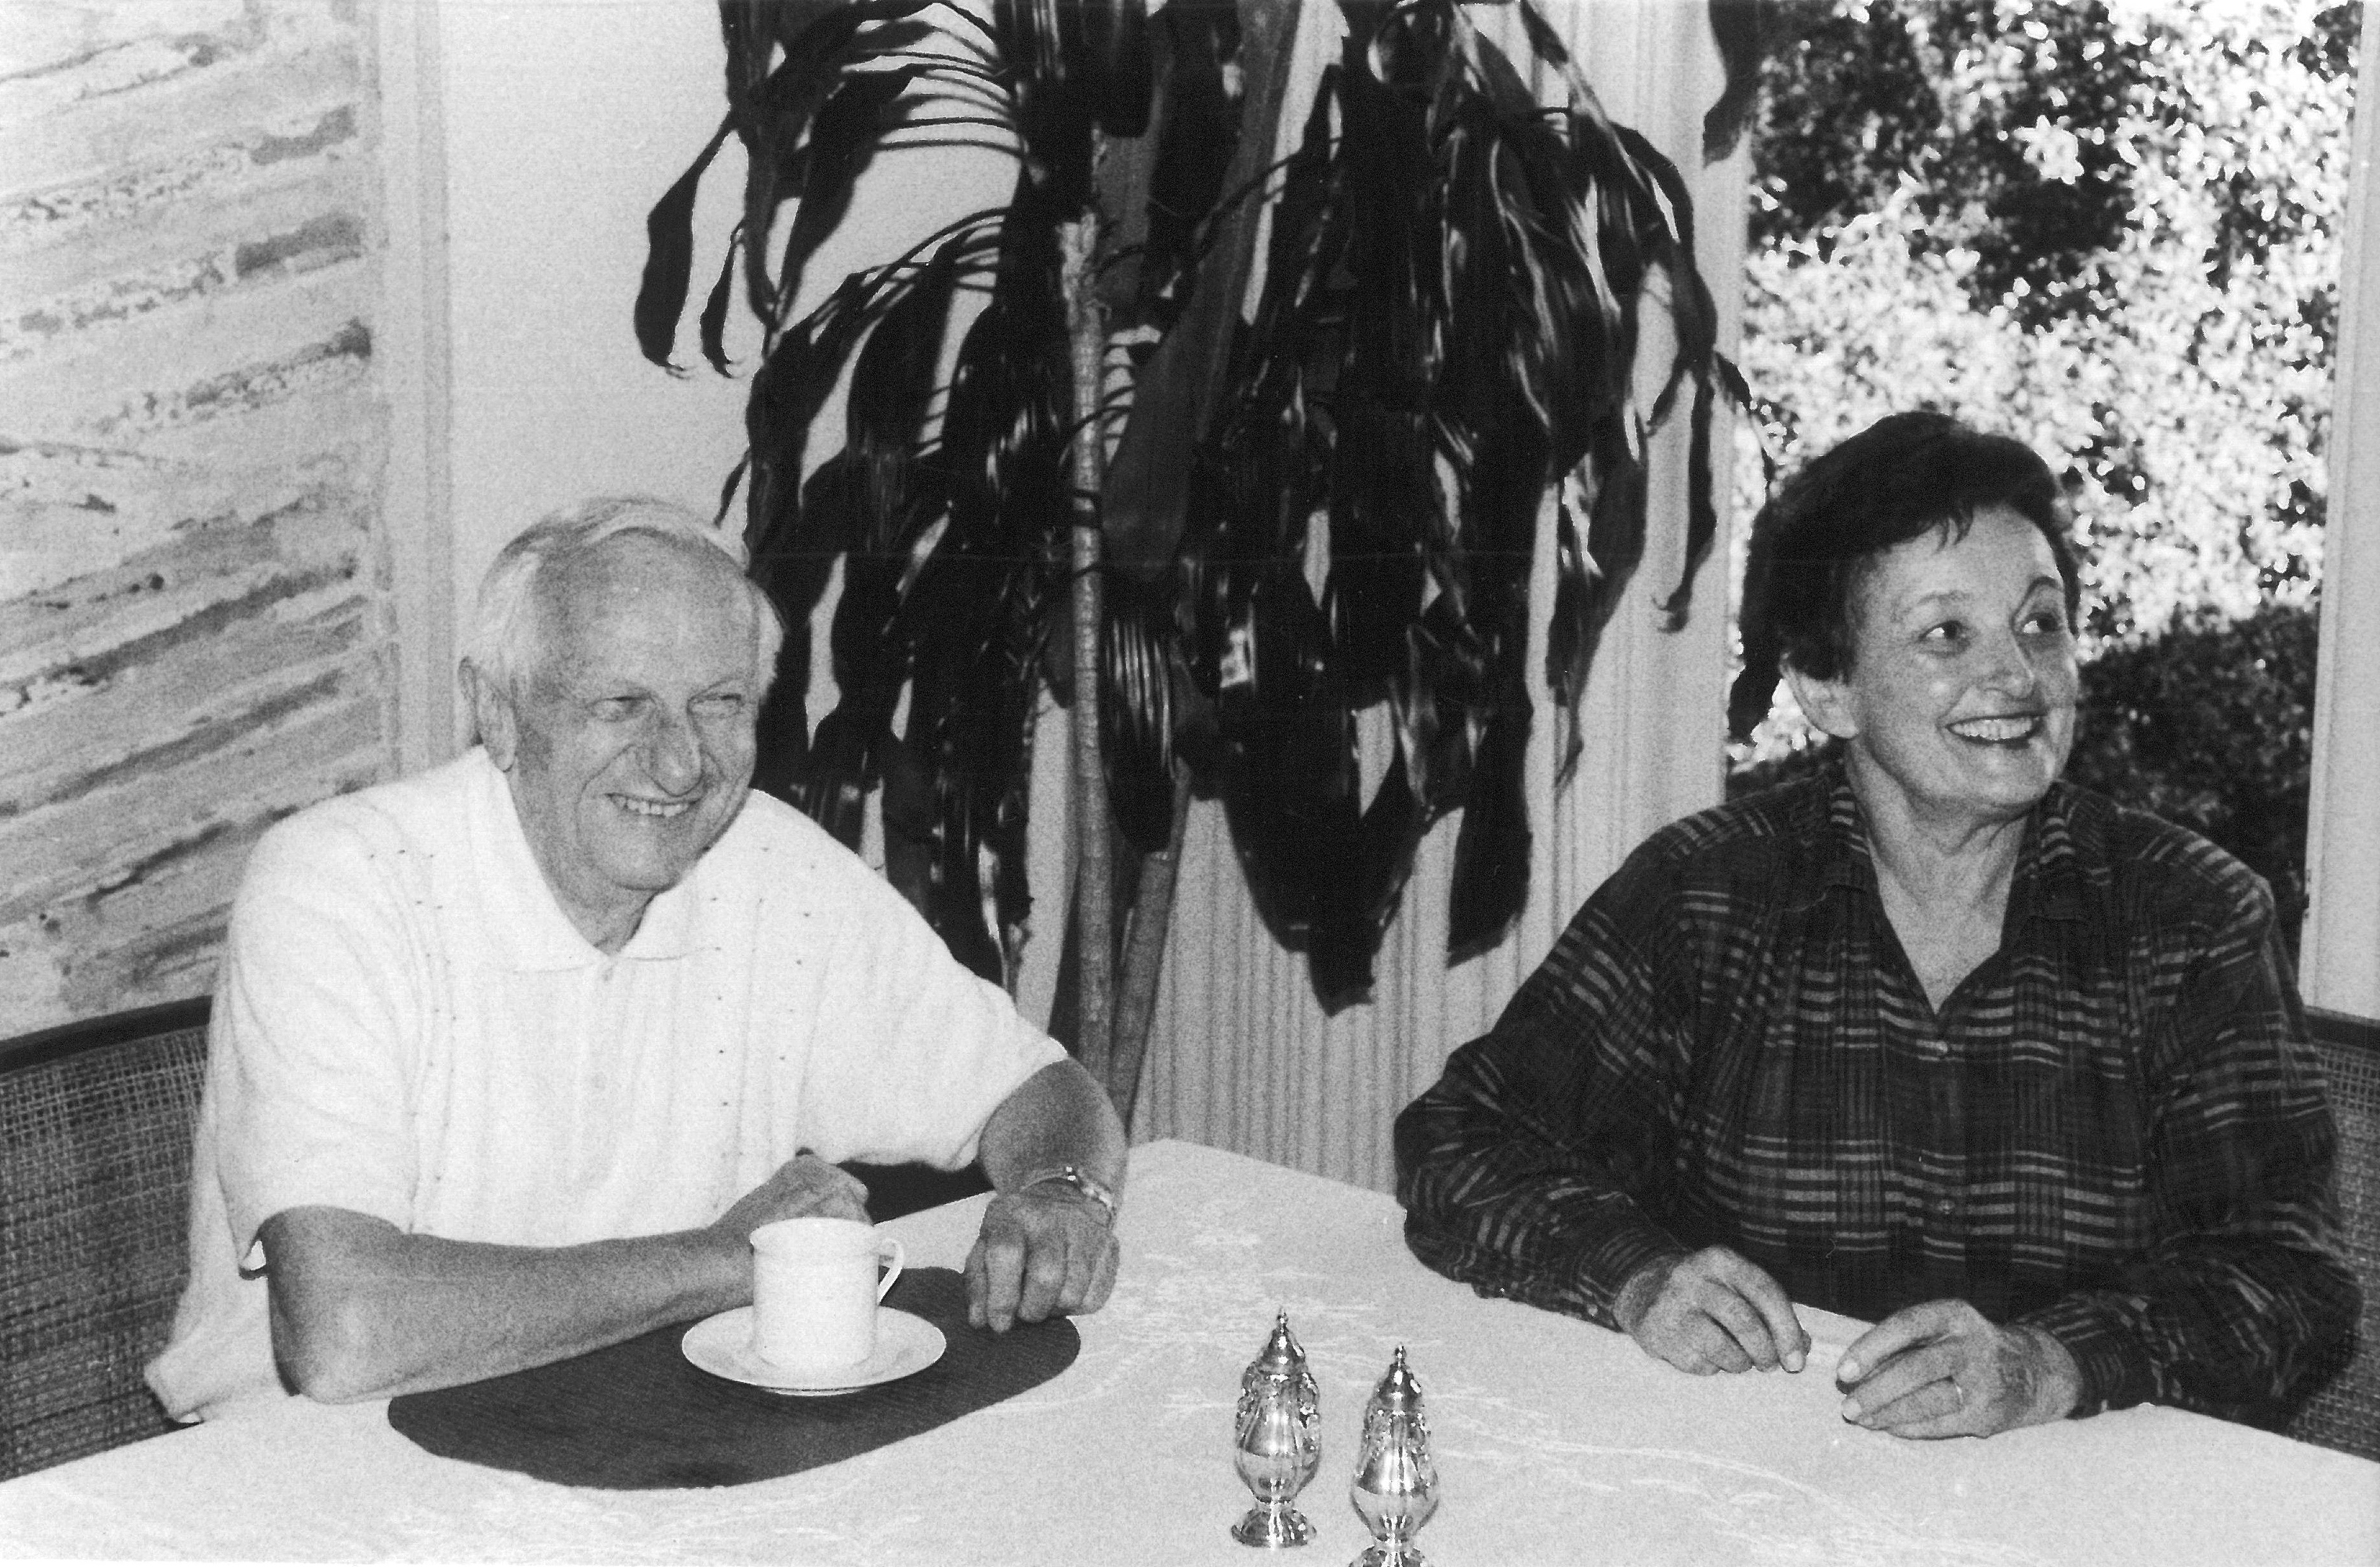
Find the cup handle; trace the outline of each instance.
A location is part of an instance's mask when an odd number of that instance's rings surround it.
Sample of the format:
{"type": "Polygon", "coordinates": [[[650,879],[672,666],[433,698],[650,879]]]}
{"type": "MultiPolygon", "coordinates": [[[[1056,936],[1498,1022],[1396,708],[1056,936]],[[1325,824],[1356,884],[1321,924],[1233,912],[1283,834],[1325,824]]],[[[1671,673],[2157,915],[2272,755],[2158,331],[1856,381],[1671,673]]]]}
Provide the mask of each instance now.
{"type": "Polygon", "coordinates": [[[886,1236],[881,1239],[878,1259],[887,1264],[876,1292],[876,1299],[880,1304],[897,1280],[905,1267],[905,1253],[901,1241],[895,1237],[886,1236]]]}

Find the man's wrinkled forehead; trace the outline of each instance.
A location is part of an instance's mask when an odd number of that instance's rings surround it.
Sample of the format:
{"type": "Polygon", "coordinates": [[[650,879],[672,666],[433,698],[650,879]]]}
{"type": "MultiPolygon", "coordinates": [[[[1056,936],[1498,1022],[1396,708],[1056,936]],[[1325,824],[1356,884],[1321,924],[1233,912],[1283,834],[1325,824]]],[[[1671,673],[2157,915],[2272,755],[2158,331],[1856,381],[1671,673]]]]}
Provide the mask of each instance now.
{"type": "Polygon", "coordinates": [[[530,609],[537,618],[535,679],[565,676],[575,662],[601,653],[620,626],[640,618],[666,618],[678,613],[724,615],[723,627],[758,645],[752,601],[740,572],[723,553],[704,545],[657,533],[631,530],[616,534],[569,558],[552,563],[537,577],[530,609]]]}

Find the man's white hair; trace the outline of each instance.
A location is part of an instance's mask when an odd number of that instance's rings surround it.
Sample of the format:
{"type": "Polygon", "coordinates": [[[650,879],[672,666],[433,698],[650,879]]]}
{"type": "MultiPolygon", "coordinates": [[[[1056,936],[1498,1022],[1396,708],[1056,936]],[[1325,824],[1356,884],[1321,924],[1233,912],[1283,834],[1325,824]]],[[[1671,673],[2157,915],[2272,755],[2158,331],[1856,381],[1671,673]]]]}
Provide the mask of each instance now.
{"type": "Polygon", "coordinates": [[[474,625],[463,656],[483,678],[503,691],[518,692],[518,682],[536,668],[547,623],[539,598],[548,570],[570,565],[614,538],[632,533],[653,537],[680,547],[715,551],[732,564],[749,594],[757,628],[756,697],[764,697],[774,676],[784,628],[767,592],[744,576],[747,557],[741,540],[682,507],[647,496],[601,496],[542,517],[506,544],[484,575],[479,592],[474,625]]]}

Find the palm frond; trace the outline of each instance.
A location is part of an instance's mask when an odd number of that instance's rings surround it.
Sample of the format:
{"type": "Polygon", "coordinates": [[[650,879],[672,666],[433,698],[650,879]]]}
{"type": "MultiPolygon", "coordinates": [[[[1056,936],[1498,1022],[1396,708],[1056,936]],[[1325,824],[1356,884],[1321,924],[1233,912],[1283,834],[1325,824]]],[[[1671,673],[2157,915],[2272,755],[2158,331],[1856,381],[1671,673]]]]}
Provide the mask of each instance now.
{"type": "Polygon", "coordinates": [[[1706,111],[1703,124],[1702,157],[1706,164],[1718,162],[1734,152],[1756,103],[1762,55],[1765,50],[1763,0],[1706,0],[1712,34],[1722,62],[1725,82],[1721,96],[1706,111]]]}
{"type": "Polygon", "coordinates": [[[636,325],[647,356],[668,365],[688,291],[694,189],[730,129],[748,152],[743,216],[700,322],[704,358],[725,369],[724,314],[736,268],[765,336],[747,415],[747,527],[756,573],[794,625],[805,622],[837,560],[844,581],[830,636],[841,700],[808,735],[806,638],[789,637],[755,775],[856,842],[868,790],[882,787],[889,875],[978,972],[1002,974],[1022,938],[1026,751],[1042,680],[1071,700],[1050,629],[1066,598],[1070,528],[1097,526],[1107,548],[1099,725],[1108,799],[1125,839],[1147,852],[1169,842],[1179,771],[1221,798],[1257,907],[1333,1008],[1363,995],[1424,832],[1459,808],[1449,948],[1459,955],[1500,940],[1527,896],[1528,582],[1540,515],[1555,487],[1555,601],[1546,658],[1562,777],[1583,750],[1577,714],[1598,640],[1646,551],[1646,441],[1691,389],[1686,571],[1663,602],[1674,620],[1716,536],[1710,441],[1719,398],[1744,399],[1694,262],[1691,201],[1676,167],[1605,112],[1534,0],[1515,0],[1528,53],[1567,85],[1550,111],[1457,0],[1340,0],[1349,35],[1322,77],[1295,152],[1269,164],[1295,9],[1248,1],[1010,0],[945,24],[968,33],[961,55],[922,47],[925,0],[722,0],[730,112],[719,134],[654,209],[636,325]],[[931,128],[1022,149],[1012,200],[840,285],[800,322],[783,315],[886,136],[931,128]],[[1100,254],[1099,292],[1138,371],[1126,390],[1075,395],[1054,235],[1098,199],[1116,216],[1100,254]],[[1642,309],[1661,276],[1677,347],[1648,408],[1634,391],[1642,309]],[[808,427],[848,366],[845,447],[805,480],[808,427]],[[1354,714],[1384,702],[1393,722],[1382,783],[1363,799],[1354,714]],[[962,340],[949,387],[932,384],[956,300],[989,281],[990,298],[962,340]],[[1065,458],[1077,429],[1120,436],[1103,479],[1087,467],[1077,494],[1065,458]],[[1241,312],[1262,222],[1271,246],[1251,317],[1241,312]]]}
{"type": "Polygon", "coordinates": [[[674,361],[674,334],[689,291],[693,249],[692,220],[700,180],[735,124],[732,112],[689,166],[655,204],[647,218],[648,255],[633,312],[635,329],[643,357],[676,375],[685,373],[674,361]]]}
{"type": "MultiPolygon", "coordinates": [[[[1529,836],[1521,771],[1533,720],[1525,682],[1526,590],[1539,514],[1549,488],[1568,479],[1589,500],[1585,539],[1567,512],[1557,519],[1557,603],[1547,663],[1562,725],[1557,751],[1565,774],[1581,750],[1575,717],[1597,641],[1645,547],[1645,438],[1688,381],[1694,386],[1687,576],[1706,553],[1717,525],[1707,472],[1716,394],[1734,384],[1716,354],[1716,312],[1693,264],[1691,208],[1677,171],[1640,137],[1609,121],[1544,18],[1521,0],[1530,48],[1569,81],[1569,103],[1548,115],[1511,62],[1451,0],[1348,0],[1349,36],[1282,177],[1268,281],[1204,459],[1216,521],[1184,535],[1188,665],[1223,694],[1268,607],[1293,601],[1308,554],[1327,559],[1328,668],[1293,674],[1263,664],[1251,686],[1258,711],[1318,699],[1391,703],[1404,831],[1417,836],[1448,809],[1464,810],[1451,897],[1450,948],[1465,953],[1497,941],[1526,899],[1529,836]],[[1679,348],[1650,415],[1637,410],[1633,383],[1642,299],[1653,273],[1669,275],[1679,348]],[[1307,539],[1307,517],[1328,517],[1328,544],[1307,539]]],[[[1317,990],[1336,998],[1368,964],[1365,919],[1278,828],[1283,811],[1250,802],[1232,814],[1243,859],[1280,938],[1315,952],[1317,990]]],[[[1335,802],[1324,785],[1302,808],[1317,833],[1335,802]]]]}
{"type": "Polygon", "coordinates": [[[1263,28],[1280,29],[1292,11],[1280,7],[1253,18],[1254,37],[1244,35],[1233,0],[1173,0],[1156,18],[1159,112],[1148,139],[1111,149],[1112,189],[1102,203],[1123,215],[1115,241],[1112,331],[1128,337],[1160,334],[1135,377],[1131,409],[1105,476],[1101,504],[1107,555],[1114,573],[1150,582],[1165,575],[1182,536],[1192,456],[1230,367],[1261,207],[1246,200],[1218,209],[1225,191],[1257,182],[1271,151],[1269,138],[1241,135],[1244,119],[1269,126],[1285,82],[1286,50],[1262,54],[1263,28]]]}
{"type": "Polygon", "coordinates": [[[1119,575],[1109,586],[1103,643],[1102,754],[1111,805],[1120,833],[1138,854],[1155,854],[1170,841],[1175,773],[1173,692],[1175,661],[1169,585],[1145,583],[1119,575]]]}
{"type": "Polygon", "coordinates": [[[938,444],[925,464],[944,501],[940,539],[914,566],[899,635],[915,654],[906,747],[924,771],[932,812],[915,825],[922,846],[913,880],[895,879],[962,960],[990,977],[1002,978],[1007,929],[1025,920],[1023,858],[1029,737],[1040,647],[1056,587],[1068,505],[1063,479],[1069,384],[1063,315],[1055,307],[1056,250],[1048,226],[1012,221],[1002,225],[991,298],[963,338],[938,444]]]}
{"type": "MultiPolygon", "coordinates": [[[[788,233],[776,282],[769,298],[789,302],[797,298],[808,260],[843,223],[858,176],[869,164],[883,134],[900,122],[899,102],[924,67],[911,64],[841,77],[813,114],[798,166],[799,201],[788,233]]],[[[758,251],[747,247],[747,255],[765,261],[766,225],[759,230],[764,242],[758,251]]],[[[879,47],[899,47],[899,41],[887,39],[879,47]]],[[[747,209],[746,229],[752,229],[752,215],[747,209]]]]}
{"type": "Polygon", "coordinates": [[[742,251],[744,232],[740,224],[731,232],[721,270],[698,319],[699,343],[707,362],[722,376],[732,374],[732,366],[725,350],[726,322],[730,311],[737,262],[742,251]]]}

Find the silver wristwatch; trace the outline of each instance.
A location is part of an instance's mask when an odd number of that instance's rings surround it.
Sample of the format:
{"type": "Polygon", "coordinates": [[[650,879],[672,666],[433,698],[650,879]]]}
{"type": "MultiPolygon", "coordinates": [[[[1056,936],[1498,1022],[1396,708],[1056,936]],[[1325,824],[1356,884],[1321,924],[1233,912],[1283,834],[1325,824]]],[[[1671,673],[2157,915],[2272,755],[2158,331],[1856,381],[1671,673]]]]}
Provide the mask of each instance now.
{"type": "Polygon", "coordinates": [[[1101,1208],[1111,1226],[1115,1221],[1120,1198],[1114,1188],[1074,1163],[1064,1163],[1050,1169],[1037,1172],[1018,1184],[1017,1190],[1022,1191],[1041,1184],[1055,1182],[1066,1184],[1101,1208]]]}

